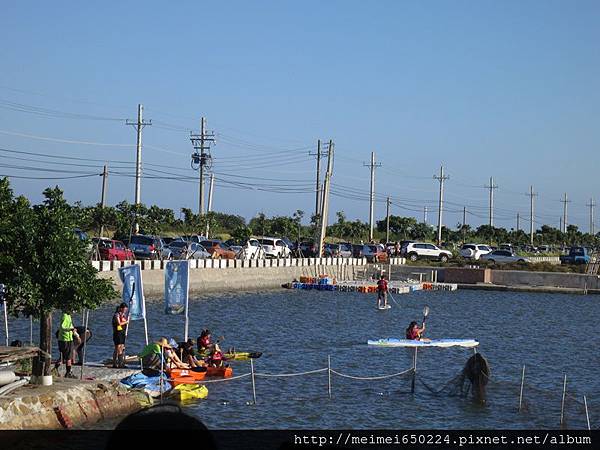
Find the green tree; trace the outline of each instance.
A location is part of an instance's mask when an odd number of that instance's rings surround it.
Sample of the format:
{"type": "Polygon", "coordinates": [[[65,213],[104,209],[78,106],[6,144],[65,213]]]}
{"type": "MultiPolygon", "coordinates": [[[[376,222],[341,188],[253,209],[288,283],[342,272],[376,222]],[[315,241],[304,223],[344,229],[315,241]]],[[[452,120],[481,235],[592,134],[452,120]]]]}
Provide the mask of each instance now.
{"type": "MultiPolygon", "coordinates": [[[[0,182],[0,211],[3,217],[1,227],[12,226],[14,231],[6,235],[0,242],[0,277],[7,286],[7,301],[12,314],[32,315],[40,320],[40,348],[47,353],[51,354],[52,314],[55,309],[74,311],[96,308],[104,301],[118,296],[110,280],[97,278],[97,272],[89,262],[86,252],[86,243],[79,240],[72,230],[77,224],[77,215],[74,210],[65,200],[59,187],[44,190],[44,203],[32,208],[24,198],[14,198],[7,179],[0,182]]],[[[42,356],[34,361],[34,375],[49,375],[51,361],[42,356]]]]}

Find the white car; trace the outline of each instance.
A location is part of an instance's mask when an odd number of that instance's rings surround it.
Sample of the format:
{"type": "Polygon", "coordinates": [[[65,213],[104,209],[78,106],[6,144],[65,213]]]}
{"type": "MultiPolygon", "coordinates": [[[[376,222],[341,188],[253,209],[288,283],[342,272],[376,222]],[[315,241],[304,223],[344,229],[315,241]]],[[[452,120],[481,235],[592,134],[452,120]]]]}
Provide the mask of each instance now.
{"type": "Polygon", "coordinates": [[[235,251],[237,253],[236,258],[245,260],[256,259],[264,258],[264,252],[262,248],[261,244],[258,240],[254,238],[250,238],[245,244],[241,245],[235,245],[229,241],[227,242],[229,245],[231,250],[235,251]]]}
{"type": "Polygon", "coordinates": [[[464,244],[460,250],[460,255],[464,258],[468,259],[479,260],[481,256],[489,253],[493,250],[489,246],[482,244],[464,244]]]}
{"type": "Polygon", "coordinates": [[[419,259],[437,259],[441,261],[441,262],[445,262],[452,257],[452,253],[449,251],[440,249],[440,248],[433,244],[429,243],[413,242],[415,243],[409,243],[406,248],[406,255],[408,259],[412,261],[416,261],[419,259]]]}
{"type": "Polygon", "coordinates": [[[526,263],[531,262],[528,258],[517,255],[509,250],[496,250],[488,254],[484,255],[479,259],[482,261],[486,261],[497,264],[518,262],[522,263],[526,263]]]}
{"type": "Polygon", "coordinates": [[[290,256],[291,251],[284,241],[278,238],[268,237],[270,238],[264,238],[258,239],[261,245],[263,250],[266,257],[279,258],[285,258],[290,256]]]}

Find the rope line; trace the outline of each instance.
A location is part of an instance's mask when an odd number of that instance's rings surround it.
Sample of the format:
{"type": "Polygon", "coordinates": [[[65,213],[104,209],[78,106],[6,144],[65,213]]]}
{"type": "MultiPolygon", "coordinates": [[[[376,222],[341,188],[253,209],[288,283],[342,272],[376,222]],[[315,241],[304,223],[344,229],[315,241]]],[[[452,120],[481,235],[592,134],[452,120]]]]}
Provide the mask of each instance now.
{"type": "Polygon", "coordinates": [[[196,384],[214,383],[217,382],[229,381],[237,379],[239,379],[247,377],[251,375],[250,371],[249,373],[244,374],[227,378],[218,379],[210,380],[201,380],[195,383],[196,384]]]}
{"type": "Polygon", "coordinates": [[[401,372],[389,375],[378,376],[372,377],[359,377],[345,374],[335,371],[337,370],[331,369],[331,372],[337,375],[342,377],[347,378],[358,380],[379,380],[391,378],[407,374],[408,373],[410,373],[414,370],[411,368],[401,372]]]}
{"type": "Polygon", "coordinates": [[[257,377],[288,377],[299,376],[318,373],[324,372],[330,369],[326,368],[321,368],[323,369],[318,369],[310,371],[294,373],[280,374],[257,373],[255,373],[256,378],[257,377]]]}

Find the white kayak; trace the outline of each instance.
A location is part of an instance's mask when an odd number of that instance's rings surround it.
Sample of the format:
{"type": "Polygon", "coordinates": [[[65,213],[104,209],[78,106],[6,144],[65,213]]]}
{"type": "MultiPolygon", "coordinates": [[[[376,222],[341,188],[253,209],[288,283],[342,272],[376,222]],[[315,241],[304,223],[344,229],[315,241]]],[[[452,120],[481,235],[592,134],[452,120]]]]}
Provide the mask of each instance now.
{"type": "Polygon", "coordinates": [[[442,347],[442,348],[459,346],[458,347],[472,348],[478,346],[479,342],[474,339],[435,339],[428,341],[424,341],[404,339],[388,338],[389,339],[368,340],[367,344],[371,346],[390,347],[442,347]]]}

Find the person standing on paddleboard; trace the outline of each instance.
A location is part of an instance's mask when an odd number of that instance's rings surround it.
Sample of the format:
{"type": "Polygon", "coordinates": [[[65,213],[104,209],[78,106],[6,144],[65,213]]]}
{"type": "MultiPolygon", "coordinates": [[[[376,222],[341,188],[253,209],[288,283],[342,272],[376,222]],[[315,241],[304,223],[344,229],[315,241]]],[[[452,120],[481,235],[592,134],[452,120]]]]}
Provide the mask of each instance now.
{"type": "Polygon", "coordinates": [[[125,357],[124,353],[125,349],[126,332],[126,328],[128,324],[127,311],[128,308],[126,303],[121,303],[116,309],[112,319],[113,337],[114,348],[113,357],[113,368],[121,368],[125,366],[125,357]]]}
{"type": "Polygon", "coordinates": [[[383,308],[387,308],[387,304],[388,282],[385,275],[383,273],[377,283],[377,289],[378,307],[379,309],[383,308]]]}

